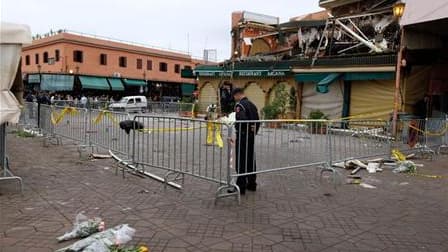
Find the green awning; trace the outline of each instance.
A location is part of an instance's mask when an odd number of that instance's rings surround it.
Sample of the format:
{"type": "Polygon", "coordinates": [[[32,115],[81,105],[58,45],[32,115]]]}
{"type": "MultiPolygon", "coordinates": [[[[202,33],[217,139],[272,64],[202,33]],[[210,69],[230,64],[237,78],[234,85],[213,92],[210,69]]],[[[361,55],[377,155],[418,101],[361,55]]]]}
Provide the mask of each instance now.
{"type": "Polygon", "coordinates": [[[196,85],[187,83],[185,83],[181,85],[182,95],[184,96],[188,96],[192,95],[192,94],[196,87],[196,85]]]}
{"type": "Polygon", "coordinates": [[[39,83],[41,82],[40,75],[41,74],[30,74],[27,76],[28,82],[29,83],[39,83]]]}
{"type": "Polygon", "coordinates": [[[113,91],[124,91],[124,87],[122,82],[121,79],[115,78],[108,78],[109,83],[113,91]]]}
{"type": "Polygon", "coordinates": [[[145,81],[143,80],[127,79],[123,79],[123,80],[125,84],[125,85],[130,86],[145,86],[147,85],[145,81]]]}
{"type": "Polygon", "coordinates": [[[395,73],[393,72],[357,72],[359,73],[353,72],[355,73],[345,73],[344,78],[344,80],[391,80],[395,79],[395,73]]]}
{"type": "Polygon", "coordinates": [[[339,73],[331,73],[317,83],[316,87],[316,91],[319,93],[328,93],[329,89],[328,86],[333,82],[339,78],[343,74],[339,73]]]}
{"type": "Polygon", "coordinates": [[[74,76],[72,75],[68,75],[48,74],[42,74],[41,77],[41,90],[50,91],[71,91],[73,90],[74,82],[74,76]]]}
{"type": "Polygon", "coordinates": [[[192,69],[182,69],[181,72],[181,77],[184,78],[196,78],[196,77],[192,69]]]}
{"type": "Polygon", "coordinates": [[[83,76],[79,76],[79,79],[81,83],[83,89],[105,90],[110,90],[110,87],[108,83],[106,78],[100,77],[83,76]]]}
{"type": "Polygon", "coordinates": [[[328,74],[329,73],[304,73],[302,74],[296,74],[295,76],[295,80],[298,82],[318,82],[325,78],[328,74]]]}

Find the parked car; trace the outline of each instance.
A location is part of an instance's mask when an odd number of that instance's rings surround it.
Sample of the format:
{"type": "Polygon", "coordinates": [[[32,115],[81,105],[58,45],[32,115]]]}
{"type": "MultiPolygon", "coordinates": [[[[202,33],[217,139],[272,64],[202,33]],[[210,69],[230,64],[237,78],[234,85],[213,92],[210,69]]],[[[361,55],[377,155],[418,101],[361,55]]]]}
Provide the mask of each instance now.
{"type": "Polygon", "coordinates": [[[143,113],[146,112],[147,104],[147,100],[145,96],[128,96],[124,97],[119,101],[110,105],[109,106],[109,110],[113,111],[134,112],[139,112],[143,113]]]}

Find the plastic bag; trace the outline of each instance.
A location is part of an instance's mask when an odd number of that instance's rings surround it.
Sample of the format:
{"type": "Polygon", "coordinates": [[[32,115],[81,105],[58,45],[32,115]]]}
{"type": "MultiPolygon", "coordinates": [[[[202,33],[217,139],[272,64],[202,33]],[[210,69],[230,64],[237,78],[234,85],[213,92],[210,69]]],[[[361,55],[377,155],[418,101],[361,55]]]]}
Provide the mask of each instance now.
{"type": "Polygon", "coordinates": [[[81,212],[82,213],[78,213],[75,219],[74,225],[72,230],[59,237],[57,237],[58,242],[60,242],[76,238],[83,238],[87,237],[92,234],[103,230],[104,228],[104,222],[102,222],[101,218],[96,217],[92,219],[90,219],[81,212]]]}
{"type": "Polygon", "coordinates": [[[126,224],[120,228],[114,231],[113,231],[115,235],[115,240],[114,244],[119,245],[125,244],[130,241],[131,241],[135,233],[135,229],[130,227],[126,224]]]}
{"type": "Polygon", "coordinates": [[[97,240],[82,250],[82,252],[108,252],[110,251],[109,246],[111,245],[105,245],[107,244],[103,241],[97,240]]]}

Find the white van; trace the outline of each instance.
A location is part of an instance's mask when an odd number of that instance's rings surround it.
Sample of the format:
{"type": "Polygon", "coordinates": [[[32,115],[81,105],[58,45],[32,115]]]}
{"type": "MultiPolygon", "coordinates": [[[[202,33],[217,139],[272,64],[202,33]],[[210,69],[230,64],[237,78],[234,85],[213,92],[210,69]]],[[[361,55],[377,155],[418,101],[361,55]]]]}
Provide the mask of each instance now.
{"type": "Polygon", "coordinates": [[[127,96],[122,98],[119,102],[113,103],[109,105],[109,110],[114,111],[135,112],[142,112],[142,113],[146,112],[147,106],[147,100],[145,96],[127,96]]]}

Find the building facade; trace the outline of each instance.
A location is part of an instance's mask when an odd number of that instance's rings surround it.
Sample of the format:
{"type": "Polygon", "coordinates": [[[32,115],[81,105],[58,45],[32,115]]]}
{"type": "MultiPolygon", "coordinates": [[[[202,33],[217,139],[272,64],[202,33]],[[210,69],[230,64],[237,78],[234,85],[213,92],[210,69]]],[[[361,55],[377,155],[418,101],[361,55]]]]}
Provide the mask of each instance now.
{"type": "MultiPolygon", "coordinates": [[[[194,72],[199,81],[200,101],[204,103],[219,103],[223,85],[245,88],[247,97],[255,101],[263,117],[263,108],[272,104],[276,88],[281,85],[294,92],[293,101],[288,109],[296,118],[309,118],[311,112],[319,110],[331,119],[346,118],[363,118],[390,119],[397,109],[401,114],[419,114],[417,106],[427,95],[442,101],[431,93],[431,83],[440,83],[440,70],[436,75],[435,70],[426,64],[427,57],[415,51],[406,50],[407,60],[402,62],[401,73],[397,75],[397,64],[400,45],[400,35],[399,17],[393,15],[396,0],[381,1],[367,0],[343,0],[339,1],[318,1],[325,11],[292,18],[289,22],[277,24],[261,23],[261,19],[246,18],[239,12],[232,14],[232,47],[234,51],[230,59],[218,65],[201,65],[196,67],[194,72]],[[401,84],[397,86],[397,78],[401,84]]],[[[425,115],[430,116],[436,110],[441,110],[445,105],[431,106],[425,115]]],[[[446,55],[446,46],[440,46],[431,52],[446,55]]],[[[444,58],[439,55],[437,65],[444,65],[444,58]]]]}
{"type": "MultiPolygon", "coordinates": [[[[84,80],[90,78],[89,82],[101,82],[105,83],[104,79],[110,84],[108,78],[121,81],[126,92],[151,94],[155,96],[174,96],[189,95],[196,84],[194,79],[182,78],[181,73],[182,69],[190,69],[200,62],[195,60],[188,54],[165,50],[160,50],[138,45],[61,31],[42,38],[35,39],[32,44],[23,48],[22,55],[22,72],[29,78],[25,78],[29,84],[34,83],[45,89],[51,89],[50,84],[41,82],[50,79],[74,79],[73,88],[85,89],[85,86],[91,86],[86,89],[94,89],[96,83],[90,83],[83,86],[82,79],[76,76],[85,76],[84,80]],[[51,74],[52,78],[48,78],[51,74]]],[[[60,89],[60,87],[55,87],[56,91],[60,89]]],[[[102,86],[100,90],[107,90],[102,86]]],[[[114,87],[110,85],[112,92],[114,87]]]]}

